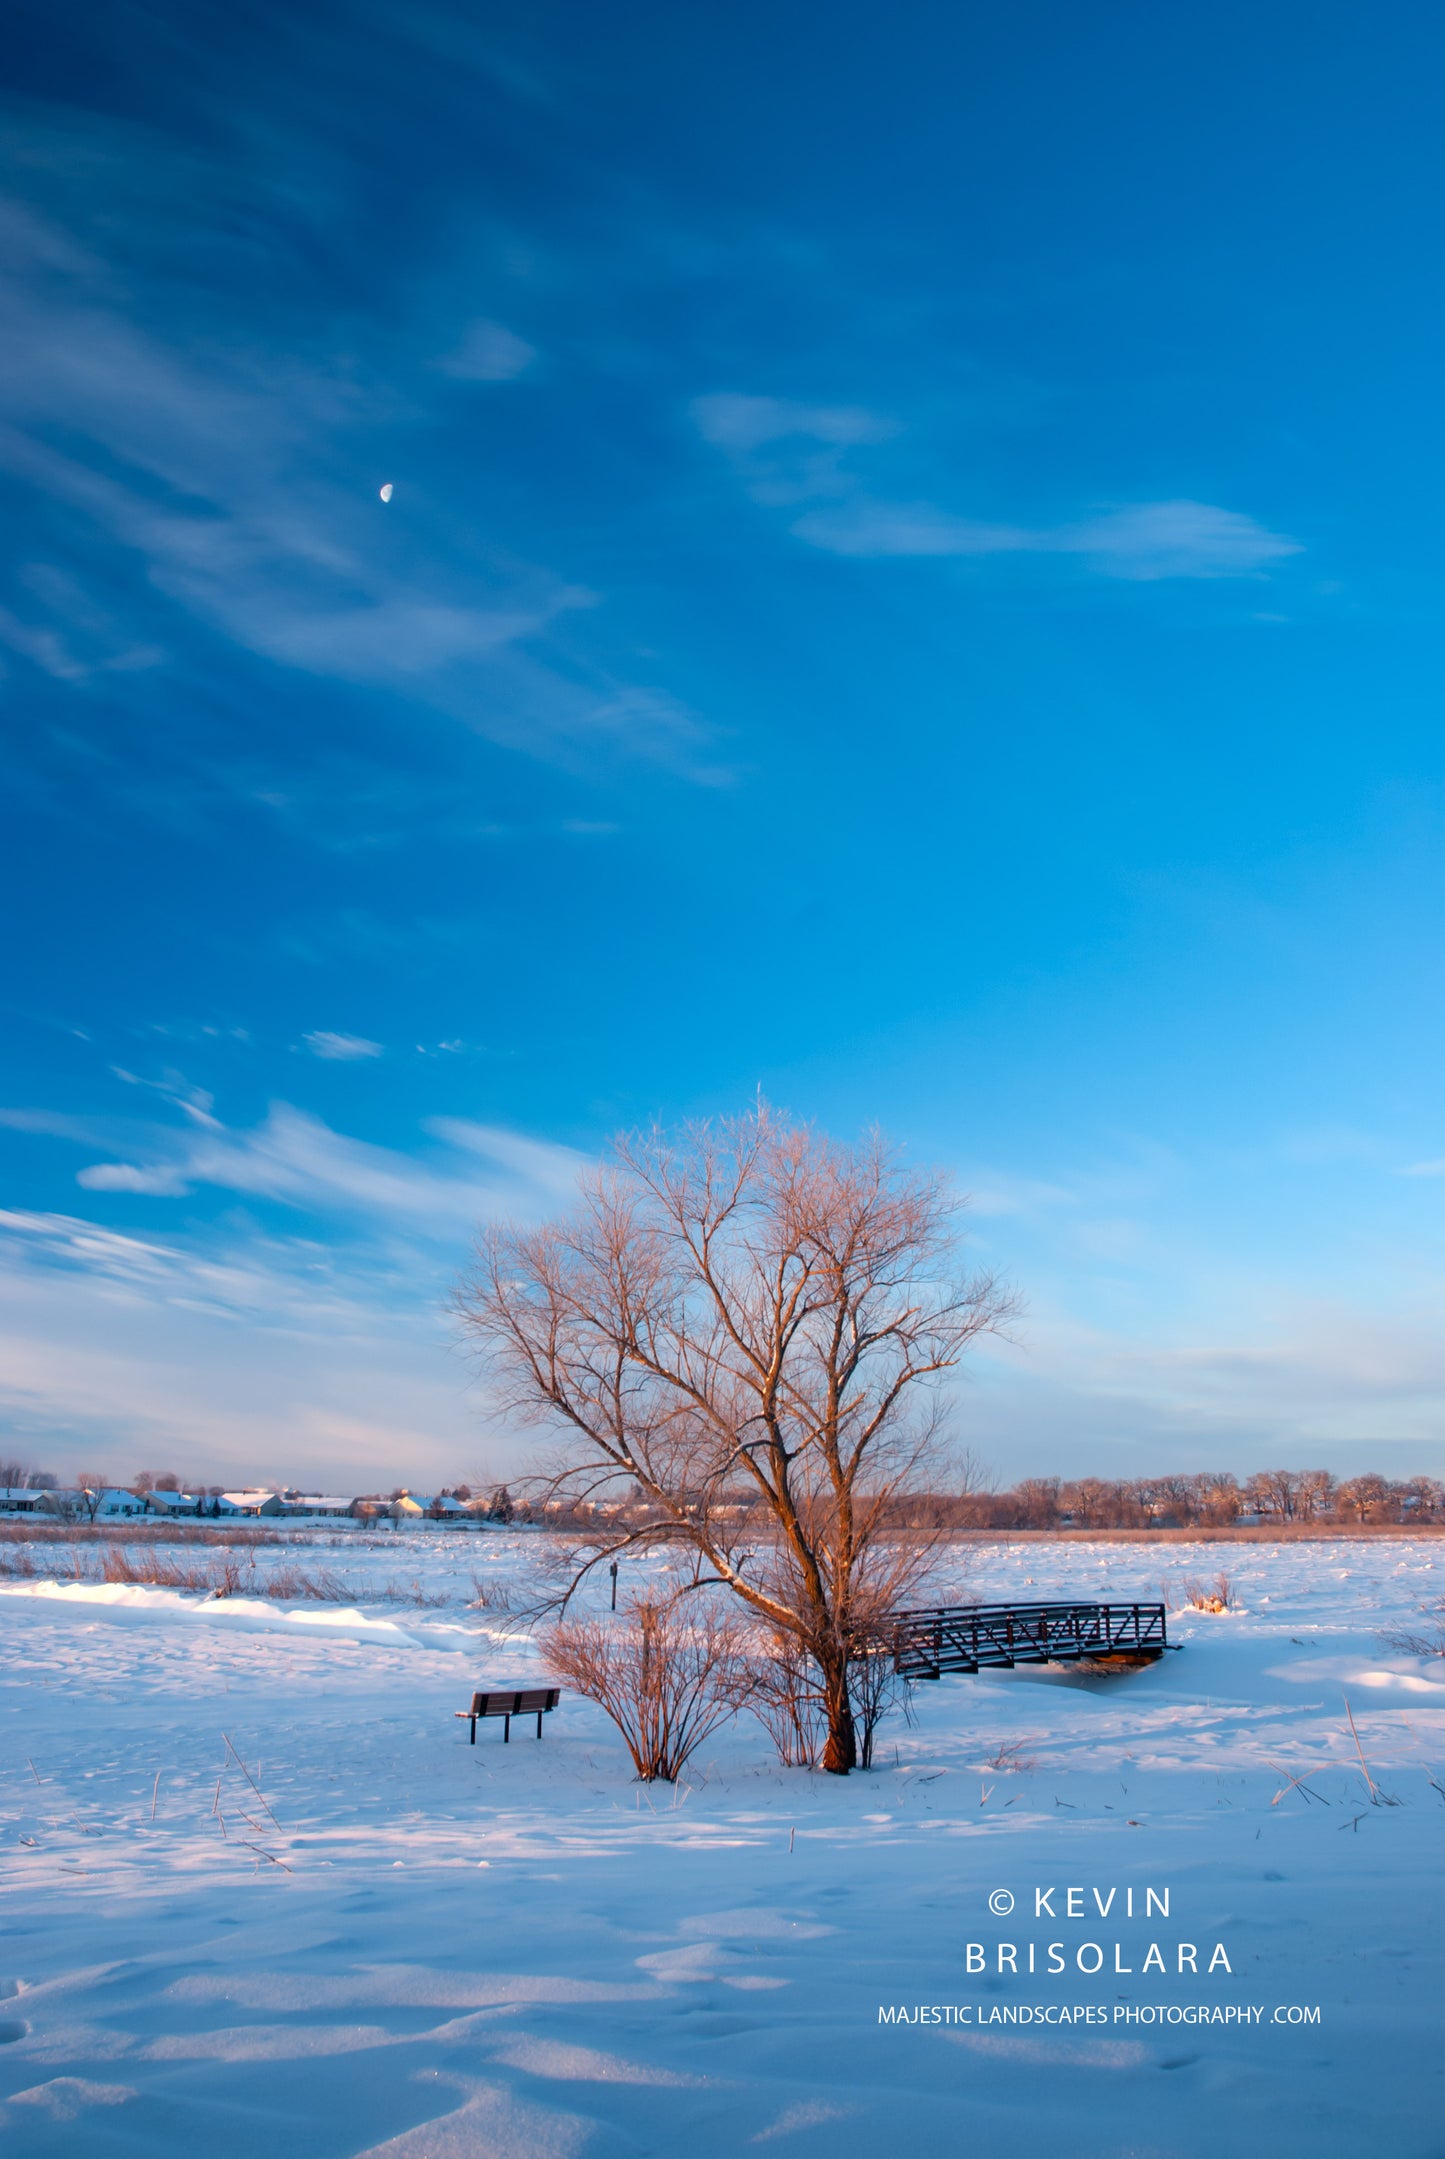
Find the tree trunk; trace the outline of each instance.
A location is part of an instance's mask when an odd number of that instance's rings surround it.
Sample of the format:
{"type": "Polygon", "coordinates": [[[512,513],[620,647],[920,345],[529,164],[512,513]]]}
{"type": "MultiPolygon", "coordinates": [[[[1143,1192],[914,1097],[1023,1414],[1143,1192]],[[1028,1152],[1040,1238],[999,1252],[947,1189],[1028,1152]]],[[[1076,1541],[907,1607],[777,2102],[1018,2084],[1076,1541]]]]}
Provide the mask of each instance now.
{"type": "Polygon", "coordinates": [[[827,1725],[827,1737],[821,1761],[822,1768],[831,1773],[844,1775],[857,1766],[857,1745],[854,1721],[848,1689],[846,1659],[840,1658],[835,1666],[830,1659],[823,1667],[825,1712],[827,1725]]]}

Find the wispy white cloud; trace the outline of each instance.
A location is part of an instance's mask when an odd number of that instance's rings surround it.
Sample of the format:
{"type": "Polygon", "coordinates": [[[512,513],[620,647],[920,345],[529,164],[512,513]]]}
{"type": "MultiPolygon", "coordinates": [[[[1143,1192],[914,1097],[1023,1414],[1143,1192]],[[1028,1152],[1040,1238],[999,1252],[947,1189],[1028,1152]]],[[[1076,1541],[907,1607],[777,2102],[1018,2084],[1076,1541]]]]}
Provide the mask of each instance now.
{"type": "Polygon", "coordinates": [[[435,364],[444,373],[459,380],[494,383],[512,380],[524,372],[536,357],[535,348],[502,324],[483,318],[472,323],[456,348],[435,364]]]}
{"type": "Polygon", "coordinates": [[[868,491],[846,453],[882,444],[900,432],[897,423],[860,406],[811,405],[775,398],[719,393],[694,399],[690,412],[702,438],[723,452],[755,501],[783,509],[807,504],[790,527],[796,537],[825,552],[853,558],[970,557],[1031,554],[1078,558],[1106,576],[1137,581],[1253,575],[1301,551],[1299,542],[1269,530],[1244,513],[1188,499],[1123,504],[1065,524],[1036,525],[975,519],[924,500],[891,500],[868,491]]]}
{"type": "Polygon", "coordinates": [[[842,505],[810,511],[795,521],[792,530],[799,537],[830,553],[854,557],[986,555],[1030,550],[1036,538],[1023,528],[981,522],[955,516],[925,502],[891,503],[860,496],[842,505]]]}
{"type": "Polygon", "coordinates": [[[429,1120],[425,1129],[451,1146],[499,1165],[523,1187],[530,1187],[560,1203],[569,1202],[576,1192],[578,1180],[590,1163],[587,1155],[554,1142],[540,1142],[504,1128],[460,1119],[438,1118],[429,1120]]]}
{"type": "Polygon", "coordinates": [[[178,1167],[113,1162],[91,1165],[78,1173],[77,1182],[85,1189],[168,1197],[181,1196],[193,1189],[188,1174],[178,1167]]]}
{"type": "Polygon", "coordinates": [[[810,544],[835,554],[858,557],[946,557],[1029,553],[1081,557],[1107,576],[1142,581],[1180,577],[1211,578],[1249,575],[1301,551],[1299,542],[1272,532],[1244,514],[1193,501],[1145,503],[1119,509],[1079,523],[1043,529],[991,524],[955,516],[927,503],[897,504],[861,497],[841,505],[814,509],[796,520],[791,530],[810,544]]]}
{"type": "Polygon", "coordinates": [[[808,405],[772,397],[719,393],[697,397],[689,409],[704,439],[723,449],[750,452],[777,441],[799,436],[837,447],[880,442],[897,432],[897,423],[862,406],[808,405]]]}
{"type": "Polygon", "coordinates": [[[212,1112],[215,1099],[211,1093],[192,1084],[182,1072],[168,1067],[159,1078],[149,1078],[138,1075],[119,1065],[111,1065],[111,1073],[127,1085],[150,1089],[173,1103],[193,1123],[212,1129],[221,1129],[212,1112]]]}
{"type": "MultiPolygon", "coordinates": [[[[16,1444],[62,1470],[88,1452],[126,1471],[150,1459],[199,1475],[335,1475],[346,1489],[366,1489],[378,1480],[464,1474],[490,1459],[500,1475],[516,1465],[502,1429],[473,1394],[446,1309],[449,1290],[480,1220],[549,1214],[568,1201],[587,1158],[571,1149],[468,1120],[436,1120],[418,1156],[361,1142],[288,1105],[277,1105],[256,1129],[126,1127],[132,1159],[87,1165],[78,1181],[87,1190],[165,1200],[208,1185],[287,1208],[300,1231],[266,1228],[252,1207],[203,1226],[189,1219],[172,1233],[119,1231],[71,1212],[0,1209],[0,1406],[16,1444]]],[[[21,1111],[4,1113],[10,1127],[92,1144],[106,1123],[21,1111]]]]}
{"type": "Polygon", "coordinates": [[[527,1213],[572,1187],[582,1158],[570,1151],[486,1127],[446,1119],[431,1128],[448,1151],[439,1158],[423,1160],[341,1134],[307,1111],[277,1102],[261,1125],[248,1130],[181,1131],[157,1125],[130,1159],[83,1166],[76,1179],[84,1189],[178,1197],[199,1186],[212,1186],[326,1214],[340,1213],[433,1228],[445,1236],[497,1212],[527,1213]],[[489,1175],[477,1172],[477,1159],[490,1164],[489,1175]]]}
{"type": "Polygon", "coordinates": [[[313,1056],[326,1061],[354,1061],[380,1058],[384,1053],[384,1045],[356,1035],[325,1030],[315,1030],[305,1034],[303,1040],[313,1056]]]}
{"type": "Polygon", "coordinates": [[[470,1394],[442,1308],[452,1268],[423,1248],[395,1254],[385,1265],[365,1254],[223,1226],[200,1242],[118,1235],[74,1215],[0,1211],[0,1403],[12,1444],[62,1474],[89,1460],[122,1475],[166,1464],[205,1482],[229,1476],[322,1479],[328,1489],[364,1490],[400,1476],[416,1483],[475,1470],[490,1457],[500,1475],[513,1465],[497,1456],[483,1401],[470,1394]]]}
{"type": "Polygon", "coordinates": [[[1144,580],[1178,577],[1205,578],[1248,575],[1302,551],[1301,542],[1270,531],[1245,514],[1194,501],[1182,500],[1148,503],[1121,508],[1050,535],[1039,535],[1039,545],[1089,558],[1108,575],[1144,580]]]}
{"type": "MultiPolygon", "coordinates": [[[[445,509],[414,510],[403,549],[384,539],[379,482],[368,447],[379,421],[415,423],[411,385],[359,367],[347,353],[304,360],[257,350],[253,336],[213,337],[201,348],[136,316],[133,285],[51,223],[0,200],[0,299],[7,317],[0,383],[9,423],[0,429],[0,469],[61,505],[132,564],[176,609],[265,661],[335,680],[393,690],[530,755],[570,761],[598,754],[645,757],[708,780],[707,729],[695,713],[654,686],[629,684],[576,650],[553,648],[563,618],[598,605],[598,595],[475,534],[459,549],[445,509]]],[[[156,645],[104,624],[86,642],[75,633],[84,600],[46,587],[43,563],[40,581],[0,610],[0,644],[59,681],[81,682],[96,666],[131,667],[158,662],[156,645]]],[[[472,380],[501,380],[525,366],[532,349],[500,324],[476,323],[446,366],[472,380]]],[[[112,175],[124,193],[123,160],[112,175]]]]}

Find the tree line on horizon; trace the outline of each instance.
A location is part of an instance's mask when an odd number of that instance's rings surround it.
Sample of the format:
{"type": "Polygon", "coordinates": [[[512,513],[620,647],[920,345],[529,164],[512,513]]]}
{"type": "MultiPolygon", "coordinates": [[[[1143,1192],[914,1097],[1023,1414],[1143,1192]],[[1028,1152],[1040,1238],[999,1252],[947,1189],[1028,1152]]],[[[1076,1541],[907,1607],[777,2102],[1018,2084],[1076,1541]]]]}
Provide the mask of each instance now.
{"type": "Polygon", "coordinates": [[[1124,1479],[1033,1477],[1001,1491],[978,1486],[956,1493],[899,1495],[898,1514],[918,1527],[986,1529],[1153,1528],[1228,1527],[1252,1521],[1271,1525],[1407,1523],[1445,1519],[1445,1482],[1424,1474],[1394,1481],[1372,1471],[1339,1480],[1326,1470],[1271,1469],[1238,1478],[1230,1472],[1173,1473],[1124,1479]]]}
{"type": "MultiPolygon", "coordinates": [[[[1423,1474],[1395,1480],[1374,1472],[1338,1479],[1326,1470],[1268,1470],[1238,1478],[1230,1472],[1192,1472],[1120,1479],[1035,1477],[999,1490],[971,1468],[955,1488],[891,1493],[882,1514],[886,1527],[941,1530],[1218,1528],[1246,1524],[1401,1524],[1445,1520],[1445,1481],[1423,1474]]],[[[502,1484],[489,1491],[463,1483],[439,1487],[440,1496],[476,1502],[483,1517],[505,1526],[594,1527],[603,1519],[623,1528],[634,1511],[646,1511],[642,1501],[598,1502],[579,1497],[531,1496],[502,1484]]],[[[78,1485],[144,1492],[190,1490],[211,1496],[229,1488],[217,1485],[185,1485],[175,1473],[142,1473],[129,1480],[79,1476],[78,1485]]],[[[28,1463],[0,1460],[0,1489],[51,1491],[60,1489],[59,1478],[28,1463]]],[[[718,1503],[737,1520],[751,1511],[747,1496],[740,1492],[718,1503]]],[[[382,1502],[402,1496],[403,1486],[357,1497],[382,1502]]]]}

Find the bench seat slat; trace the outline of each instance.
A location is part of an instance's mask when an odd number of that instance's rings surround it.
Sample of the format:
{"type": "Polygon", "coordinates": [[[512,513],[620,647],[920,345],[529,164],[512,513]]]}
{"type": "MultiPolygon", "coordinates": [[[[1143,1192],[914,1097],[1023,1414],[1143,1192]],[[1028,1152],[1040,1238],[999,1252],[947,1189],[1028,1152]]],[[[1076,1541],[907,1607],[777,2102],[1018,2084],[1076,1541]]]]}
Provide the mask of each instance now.
{"type": "Polygon", "coordinates": [[[472,1711],[457,1713],[484,1716],[525,1714],[554,1709],[560,1700],[560,1690],[556,1688],[535,1688],[518,1690],[479,1690],[474,1693],[472,1711]]]}

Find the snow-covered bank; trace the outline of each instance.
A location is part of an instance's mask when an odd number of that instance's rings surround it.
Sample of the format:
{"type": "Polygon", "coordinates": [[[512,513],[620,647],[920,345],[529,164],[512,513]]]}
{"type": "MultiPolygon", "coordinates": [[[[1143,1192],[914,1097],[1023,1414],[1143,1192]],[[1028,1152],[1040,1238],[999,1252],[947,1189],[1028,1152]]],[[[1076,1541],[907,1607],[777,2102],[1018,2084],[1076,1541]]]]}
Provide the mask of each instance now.
{"type": "MultiPolygon", "coordinates": [[[[536,1652],[505,1613],[464,1607],[414,1613],[199,1598],[129,1585],[6,1584],[0,1592],[0,1836],[10,1912],[0,1982],[0,2090],[11,2151],[423,2159],[596,2153],[870,2150],[952,2158],[974,2145],[1018,2156],[1436,2153],[1442,2105],[1432,2032],[1444,1974],[1437,1922],[1445,1800],[1445,1664],[1393,1654],[1380,1640],[1445,1588],[1445,1555],[1425,1539],[1231,1552],[1237,1611],[1170,1616],[1183,1653],[1125,1680],[1023,1670],[920,1688],[917,1725],[887,1728],[877,1772],[840,1781],[778,1769],[750,1719],[723,1733],[679,1789],[636,1787],[615,1733],[589,1705],[564,1700],[541,1741],[484,1727],[474,1750],[453,1715],[477,1680],[529,1676],[536,1652]],[[1141,2024],[1116,2011],[1262,2010],[1259,2022],[1141,2024]],[[879,2023],[879,2009],[957,2011],[955,2021],[879,2023]],[[1152,1889],[1169,1892],[1168,1916],[1118,1916],[1152,1889]],[[1275,2009],[1319,2008],[1319,2025],[1274,2024],[1275,2009]],[[1178,1943],[1195,1945],[1199,1975],[1179,1974],[1178,1943]],[[1089,1916],[1065,1915],[1071,1885],[1089,1916]]],[[[980,1595],[1151,1594],[1220,1565],[1212,1549],[996,1547],[969,1552],[969,1586],[980,1595]]],[[[500,1580],[528,1566],[538,1541],[512,1538],[487,1551],[500,1580]]],[[[405,1560],[438,1593],[451,1558],[416,1548],[405,1560]]]]}

